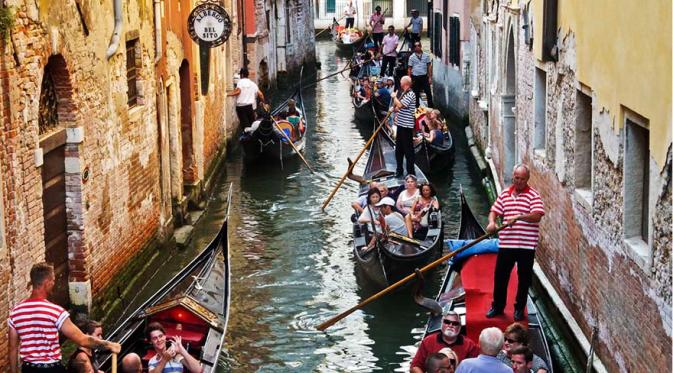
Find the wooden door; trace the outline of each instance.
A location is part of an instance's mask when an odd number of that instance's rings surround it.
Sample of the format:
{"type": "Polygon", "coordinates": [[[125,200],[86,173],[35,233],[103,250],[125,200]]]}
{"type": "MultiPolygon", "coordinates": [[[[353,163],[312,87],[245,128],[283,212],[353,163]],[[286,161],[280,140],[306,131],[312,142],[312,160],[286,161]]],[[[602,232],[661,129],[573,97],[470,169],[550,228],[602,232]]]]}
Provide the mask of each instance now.
{"type": "Polygon", "coordinates": [[[43,193],[42,198],[43,206],[45,255],[46,261],[54,265],[56,281],[51,300],[63,306],[67,306],[69,302],[68,287],[68,260],[67,237],[67,221],[65,201],[65,132],[53,135],[40,144],[44,152],[44,162],[42,166],[42,177],[43,193]]]}

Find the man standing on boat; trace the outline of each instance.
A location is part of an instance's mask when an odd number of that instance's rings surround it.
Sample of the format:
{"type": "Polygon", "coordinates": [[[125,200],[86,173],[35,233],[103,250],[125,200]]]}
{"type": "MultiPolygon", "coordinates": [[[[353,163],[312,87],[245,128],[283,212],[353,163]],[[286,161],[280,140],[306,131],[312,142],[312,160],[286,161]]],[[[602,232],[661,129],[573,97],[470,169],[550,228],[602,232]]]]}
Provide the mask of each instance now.
{"type": "Polygon", "coordinates": [[[79,346],[91,349],[102,348],[118,354],[122,348],[120,344],[107,341],[83,333],[70,319],[70,314],[61,307],[47,300],[51,294],[55,285],[55,276],[53,266],[48,263],[37,263],[30,270],[30,283],[32,290],[30,297],[14,306],[9,314],[8,323],[9,327],[8,338],[9,372],[14,373],[20,372],[61,373],[66,373],[65,367],[60,363],[62,358],[59,337],[59,332],[79,346]],[[18,357],[22,363],[19,370],[18,357]]]}
{"type": "Polygon", "coordinates": [[[256,98],[259,98],[263,102],[265,98],[263,94],[259,89],[256,83],[249,79],[249,72],[247,67],[241,68],[239,73],[240,79],[235,89],[227,94],[227,96],[237,96],[236,103],[236,111],[239,121],[240,128],[244,129],[251,126],[255,119],[256,98]]]}
{"type": "Polygon", "coordinates": [[[397,50],[399,42],[399,38],[395,32],[395,29],[393,25],[388,27],[388,34],[385,35],[382,40],[382,54],[383,56],[382,61],[381,76],[393,76],[395,67],[397,60],[397,50]]]}
{"type": "Polygon", "coordinates": [[[372,30],[372,35],[375,46],[379,52],[381,46],[384,35],[384,31],[383,26],[385,22],[385,15],[381,13],[381,7],[376,5],[375,12],[371,14],[369,21],[369,25],[371,26],[372,30]]]}
{"type": "Polygon", "coordinates": [[[459,362],[467,358],[473,358],[479,356],[479,348],[476,343],[469,338],[460,334],[461,330],[461,324],[460,317],[455,311],[447,311],[442,320],[441,331],[428,334],[421,343],[411,363],[410,373],[423,373],[425,361],[429,355],[438,352],[444,348],[448,347],[457,355],[459,362]]]}
{"type": "Polygon", "coordinates": [[[411,9],[411,17],[408,25],[404,29],[405,33],[411,25],[411,31],[410,35],[409,42],[410,49],[416,42],[420,42],[421,38],[421,34],[423,29],[423,19],[419,15],[419,11],[416,9],[411,9]]]}
{"type": "Polygon", "coordinates": [[[402,177],[404,174],[404,167],[403,160],[406,159],[407,174],[415,175],[415,170],[414,166],[415,156],[413,144],[413,135],[415,122],[416,98],[414,93],[411,89],[411,78],[407,76],[403,76],[400,82],[401,92],[399,99],[396,91],[393,95],[393,109],[396,113],[396,125],[397,123],[395,153],[397,166],[396,171],[396,177],[402,177]]]}
{"type": "Polygon", "coordinates": [[[491,208],[488,220],[487,232],[492,233],[497,230],[496,217],[503,217],[505,223],[512,223],[513,225],[499,232],[499,249],[495,269],[492,306],[486,315],[487,318],[492,318],[503,313],[506,305],[507,291],[511,270],[516,262],[518,274],[518,284],[513,317],[516,321],[523,320],[528,291],[532,281],[534,257],[539,238],[539,223],[544,213],[544,205],[539,193],[528,185],[530,174],[529,168],[525,165],[521,164],[514,167],[511,186],[500,194],[491,208]]]}
{"type": "Polygon", "coordinates": [[[349,0],[345,8],[344,9],[343,13],[346,18],[346,23],[345,28],[353,28],[354,26],[355,17],[356,13],[356,9],[353,5],[351,0],[349,0]]]}
{"type": "Polygon", "coordinates": [[[428,107],[433,107],[432,92],[431,86],[432,82],[432,62],[429,54],[423,52],[420,41],[414,42],[414,53],[408,58],[408,74],[411,78],[413,83],[412,87],[416,97],[416,105],[419,106],[420,92],[424,91],[426,95],[428,107]]]}

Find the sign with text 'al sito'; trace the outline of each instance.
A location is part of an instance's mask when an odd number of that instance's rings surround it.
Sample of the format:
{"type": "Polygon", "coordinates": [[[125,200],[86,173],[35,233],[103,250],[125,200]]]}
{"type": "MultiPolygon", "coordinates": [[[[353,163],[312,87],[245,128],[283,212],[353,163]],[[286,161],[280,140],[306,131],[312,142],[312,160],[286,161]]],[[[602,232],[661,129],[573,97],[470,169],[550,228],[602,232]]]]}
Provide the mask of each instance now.
{"type": "Polygon", "coordinates": [[[226,42],[231,34],[232,24],[231,20],[225,9],[217,3],[211,0],[206,0],[195,7],[190,14],[188,18],[188,29],[191,38],[200,45],[210,48],[219,46],[226,42]]]}

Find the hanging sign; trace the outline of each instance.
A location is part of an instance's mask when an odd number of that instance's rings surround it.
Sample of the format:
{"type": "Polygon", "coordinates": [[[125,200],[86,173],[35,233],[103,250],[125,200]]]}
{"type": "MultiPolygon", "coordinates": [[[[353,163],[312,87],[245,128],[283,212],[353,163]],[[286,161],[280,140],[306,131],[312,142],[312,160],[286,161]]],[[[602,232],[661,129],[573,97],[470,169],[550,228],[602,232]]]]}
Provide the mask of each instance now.
{"type": "Polygon", "coordinates": [[[201,45],[211,48],[219,46],[226,42],[231,34],[232,26],[231,20],[225,9],[221,5],[211,2],[203,2],[195,7],[190,14],[188,18],[188,29],[190,36],[193,40],[201,45]]]}

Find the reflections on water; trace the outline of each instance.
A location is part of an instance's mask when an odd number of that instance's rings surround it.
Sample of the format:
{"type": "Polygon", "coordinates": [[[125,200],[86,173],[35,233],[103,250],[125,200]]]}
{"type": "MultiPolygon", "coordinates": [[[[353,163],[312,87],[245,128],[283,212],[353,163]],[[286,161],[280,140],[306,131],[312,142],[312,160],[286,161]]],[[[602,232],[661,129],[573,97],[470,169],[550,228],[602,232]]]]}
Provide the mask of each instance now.
{"type": "MultiPolygon", "coordinates": [[[[363,146],[372,129],[372,123],[359,124],[354,122],[352,105],[348,96],[349,82],[339,74],[303,91],[309,125],[305,156],[317,173],[312,175],[298,159],[284,160],[282,171],[277,160],[245,164],[237,153],[226,162],[220,193],[212,198],[223,199],[228,182],[234,182],[234,197],[230,228],[232,264],[232,304],[224,354],[220,360],[220,371],[262,371],[266,372],[307,371],[335,372],[408,370],[408,362],[423,331],[426,317],[424,310],[414,304],[408,288],[375,302],[336,324],[325,333],[314,330],[317,324],[358,303],[375,292],[364,279],[357,276],[350,246],[350,201],[355,198],[357,187],[352,181],[344,184],[324,213],[319,208],[347,167],[346,157],[353,157],[363,146]]],[[[455,125],[451,130],[456,140],[456,161],[452,170],[434,180],[442,204],[447,236],[456,234],[459,216],[458,187],[462,184],[475,211],[486,211],[487,201],[468,157],[462,129],[455,125]]],[[[336,56],[332,42],[317,42],[317,51],[322,67],[321,75],[326,75],[346,65],[348,59],[336,56]]],[[[429,275],[426,295],[433,298],[441,282],[442,271],[429,275]]],[[[355,171],[361,172],[366,161],[364,156],[355,171]]],[[[275,95],[274,102],[283,100],[281,93],[275,95]]]]}

